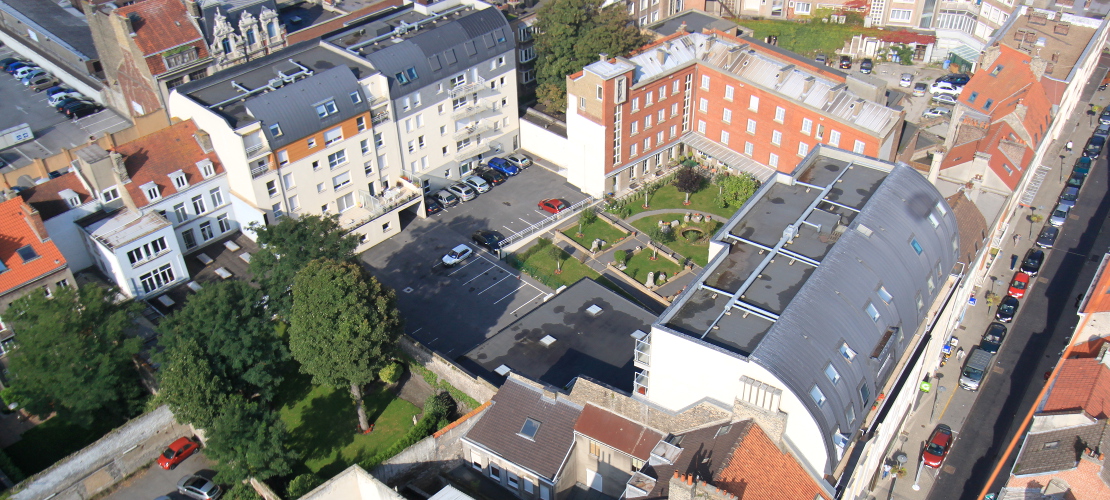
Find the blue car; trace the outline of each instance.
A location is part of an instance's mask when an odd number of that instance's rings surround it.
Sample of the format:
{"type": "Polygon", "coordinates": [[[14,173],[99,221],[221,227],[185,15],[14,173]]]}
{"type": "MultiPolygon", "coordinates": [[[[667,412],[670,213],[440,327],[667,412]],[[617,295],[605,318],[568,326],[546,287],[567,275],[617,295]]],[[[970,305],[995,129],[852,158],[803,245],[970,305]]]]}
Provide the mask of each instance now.
{"type": "Polygon", "coordinates": [[[487,164],[488,167],[509,176],[514,176],[520,173],[520,168],[516,167],[506,160],[498,157],[490,158],[487,164]]]}

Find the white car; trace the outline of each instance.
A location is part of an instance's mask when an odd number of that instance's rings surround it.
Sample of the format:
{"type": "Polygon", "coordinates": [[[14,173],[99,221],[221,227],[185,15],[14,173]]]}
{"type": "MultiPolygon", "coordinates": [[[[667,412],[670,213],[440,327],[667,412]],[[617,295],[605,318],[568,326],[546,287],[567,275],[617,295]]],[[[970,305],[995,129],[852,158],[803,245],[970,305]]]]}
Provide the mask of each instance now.
{"type": "Polygon", "coordinates": [[[463,261],[471,255],[472,255],[473,251],[467,244],[460,244],[454,248],[442,258],[442,261],[445,266],[450,267],[454,266],[463,261]]]}
{"type": "Polygon", "coordinates": [[[42,69],[37,66],[25,66],[16,70],[13,74],[14,78],[21,79],[27,75],[35,71],[42,71],[42,69]]]}
{"type": "Polygon", "coordinates": [[[936,117],[947,116],[952,112],[948,108],[938,107],[933,107],[925,110],[922,114],[922,118],[931,118],[936,117]]]}
{"type": "Polygon", "coordinates": [[[477,176],[472,175],[462,179],[461,182],[475,189],[479,193],[485,193],[489,191],[491,187],[490,184],[483,179],[477,176]]]}
{"type": "Polygon", "coordinates": [[[958,97],[954,95],[946,93],[939,93],[932,96],[931,101],[935,103],[942,104],[955,105],[958,101],[958,97]]]}
{"type": "Polygon", "coordinates": [[[913,81],[913,75],[910,73],[903,73],[899,82],[900,87],[908,88],[912,85],[913,81]]]}
{"type": "Polygon", "coordinates": [[[930,87],[930,91],[935,94],[940,93],[958,95],[962,92],[963,86],[958,86],[946,81],[942,81],[940,82],[936,82],[930,87]]]}
{"type": "Polygon", "coordinates": [[[531,157],[527,155],[520,153],[510,155],[505,158],[508,162],[522,170],[532,165],[533,161],[531,157]]]}
{"type": "Polygon", "coordinates": [[[1054,211],[1051,214],[1049,218],[1049,222],[1051,226],[1058,227],[1062,226],[1066,221],[1071,208],[1071,206],[1062,204],[1058,204],[1054,211]]]}
{"type": "Polygon", "coordinates": [[[75,91],[71,92],[60,92],[53,95],[48,98],[48,104],[52,107],[56,107],[61,100],[68,98],[80,98],[84,97],[81,93],[75,91]]]}

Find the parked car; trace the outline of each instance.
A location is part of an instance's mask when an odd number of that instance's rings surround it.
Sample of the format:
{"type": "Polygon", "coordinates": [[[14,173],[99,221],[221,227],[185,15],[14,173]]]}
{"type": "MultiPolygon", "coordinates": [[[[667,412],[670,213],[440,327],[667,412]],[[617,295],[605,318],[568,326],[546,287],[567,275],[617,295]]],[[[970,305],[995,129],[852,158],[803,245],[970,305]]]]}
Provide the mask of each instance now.
{"type": "Polygon", "coordinates": [[[500,172],[508,176],[514,176],[520,174],[520,168],[513,165],[503,158],[497,157],[489,159],[487,166],[492,169],[500,172]]]}
{"type": "Polygon", "coordinates": [[[459,197],[449,191],[445,190],[441,190],[436,193],[435,197],[444,208],[448,208],[456,206],[460,203],[459,197]]]}
{"type": "Polygon", "coordinates": [[[1073,168],[1072,173],[1080,173],[1084,175],[1089,174],[1092,162],[1091,158],[1081,156],[1076,162],[1073,168]]]}
{"type": "Polygon", "coordinates": [[[463,261],[471,255],[473,251],[470,247],[464,244],[460,244],[454,248],[444,256],[442,257],[442,261],[445,266],[450,267],[454,266],[463,261]]]}
{"type": "Polygon", "coordinates": [[[1067,186],[1061,194],[1058,200],[1058,204],[1070,205],[1068,206],[1074,207],[1077,201],[1079,190],[1079,188],[1072,186],[1067,186]]]}
{"type": "Polygon", "coordinates": [[[87,103],[82,103],[76,106],[67,108],[64,111],[68,118],[77,119],[94,114],[102,110],[103,108],[97,104],[87,103]]]}
{"type": "Polygon", "coordinates": [[[918,82],[913,85],[913,89],[912,94],[914,96],[924,96],[928,90],[929,87],[927,83],[923,82],[918,82]]]}
{"type": "Polygon", "coordinates": [[[447,190],[459,197],[463,201],[470,201],[476,198],[479,195],[475,189],[468,185],[460,182],[461,183],[455,183],[449,186],[447,190]]]}
{"type": "Polygon", "coordinates": [[[69,98],[78,98],[83,97],[81,94],[75,91],[65,91],[61,92],[58,92],[48,97],[47,102],[50,106],[55,107],[64,99],[69,98]]]}
{"type": "Polygon", "coordinates": [[[942,107],[932,107],[925,110],[922,114],[922,118],[929,118],[947,116],[951,113],[950,109],[942,107]]]}
{"type": "Polygon", "coordinates": [[[1100,113],[1099,118],[1099,124],[1110,124],[1110,108],[1106,108],[1100,113]]]}
{"type": "Polygon", "coordinates": [[[1066,183],[1066,186],[1078,188],[1081,188],[1085,180],[1086,175],[1078,173],[1072,173],[1069,177],[1066,183]]]}
{"type": "Polygon", "coordinates": [[[210,480],[198,475],[190,475],[182,478],[177,485],[178,493],[195,500],[216,500],[221,496],[222,492],[218,485],[210,480]]]}
{"type": "Polygon", "coordinates": [[[67,107],[71,107],[81,103],[88,104],[96,104],[91,99],[81,96],[83,97],[73,97],[65,98],[58,102],[55,106],[56,111],[64,114],[67,107]]]}
{"type": "Polygon", "coordinates": [[[998,306],[996,314],[996,319],[1003,323],[1010,323],[1016,314],[1019,304],[1019,300],[1010,296],[1005,296],[1001,301],[998,306]]]}
{"type": "Polygon", "coordinates": [[[1007,333],[1007,328],[1004,324],[996,322],[992,322],[986,330],[982,338],[979,348],[990,353],[997,353],[1007,333]]]}
{"type": "Polygon", "coordinates": [[[505,158],[509,163],[523,170],[524,169],[532,165],[533,161],[531,157],[524,154],[519,153],[510,155],[505,158]]]}
{"type": "Polygon", "coordinates": [[[973,391],[977,391],[983,381],[992,362],[993,354],[978,347],[973,347],[968,355],[959,379],[959,386],[963,389],[973,391]]]}
{"type": "Polygon", "coordinates": [[[502,235],[494,231],[486,230],[477,230],[472,235],[472,240],[478,245],[492,251],[500,248],[500,244],[504,239],[502,235]]]}
{"type": "Polygon", "coordinates": [[[1070,210],[1070,206],[1058,204],[1054,211],[1051,214],[1049,218],[1049,224],[1053,226],[1060,227],[1066,222],[1068,214],[1070,210]]]}
{"type": "Polygon", "coordinates": [[[910,73],[903,73],[900,78],[899,85],[901,87],[908,88],[912,86],[913,80],[913,75],[910,73]]]}
{"type": "Polygon", "coordinates": [[[6,69],[8,66],[17,62],[21,62],[21,60],[16,58],[12,58],[8,58],[0,59],[0,69],[6,69]]]}
{"type": "Polygon", "coordinates": [[[484,180],[488,183],[494,186],[502,184],[507,178],[504,174],[495,170],[482,168],[483,169],[475,169],[475,175],[476,175],[484,180]]]}
{"type": "Polygon", "coordinates": [[[426,196],[424,201],[425,205],[426,215],[432,215],[440,212],[443,210],[443,206],[435,198],[426,196]]]}
{"type": "Polygon", "coordinates": [[[937,82],[946,82],[951,83],[958,86],[962,86],[967,84],[970,80],[970,75],[960,73],[950,74],[941,76],[936,79],[937,82]]]}
{"type": "Polygon", "coordinates": [[[161,468],[168,470],[175,467],[199,449],[199,444],[186,437],[181,437],[169,445],[158,458],[157,462],[161,468]]]}
{"type": "Polygon", "coordinates": [[[935,429],[926,443],[922,453],[922,461],[925,466],[936,469],[941,466],[952,444],[952,431],[950,427],[944,424],[940,424],[935,429]]]}
{"type": "Polygon", "coordinates": [[[937,93],[932,96],[931,99],[932,102],[941,104],[954,105],[958,102],[958,97],[954,95],[946,93],[937,93]]]}
{"type": "Polygon", "coordinates": [[[1040,248],[1052,248],[1059,234],[1059,228],[1050,225],[1044,227],[1038,236],[1036,243],[1040,248]]]}
{"type": "Polygon", "coordinates": [[[538,205],[538,209],[544,211],[556,214],[568,208],[567,204],[561,200],[557,199],[547,199],[539,202],[538,205]]]}
{"type": "Polygon", "coordinates": [[[1030,279],[1030,275],[1023,272],[1017,272],[1014,276],[1010,283],[1010,286],[1007,293],[1010,296],[1016,298],[1023,298],[1025,292],[1029,285],[1030,279]]]}
{"type": "Polygon", "coordinates": [[[816,55],[814,59],[818,64],[827,66],[829,64],[828,59],[826,55],[822,53],[816,54],[816,55]]]}
{"type": "Polygon", "coordinates": [[[1098,159],[1104,146],[1106,141],[1106,137],[1096,136],[1091,136],[1084,147],[1083,156],[1089,157],[1093,159],[1098,159]]]}
{"type": "Polygon", "coordinates": [[[47,71],[41,68],[36,68],[32,70],[27,72],[21,77],[20,76],[20,81],[23,85],[28,86],[30,82],[40,76],[49,74],[47,71]]]}
{"type": "Polygon", "coordinates": [[[38,66],[30,65],[25,65],[17,69],[12,73],[16,78],[21,79],[28,74],[37,70],[42,70],[38,66]]]}
{"type": "Polygon", "coordinates": [[[1020,271],[1032,277],[1036,277],[1037,276],[1045,258],[1045,254],[1043,250],[1034,249],[1030,249],[1027,253],[1020,267],[1020,271]]]}
{"type": "Polygon", "coordinates": [[[962,92],[962,87],[953,84],[949,82],[941,81],[943,82],[936,82],[930,87],[930,91],[935,94],[938,93],[942,93],[958,95],[962,92]]]}
{"type": "Polygon", "coordinates": [[[48,88],[55,86],[57,82],[51,75],[47,74],[39,77],[29,82],[27,86],[37,92],[41,92],[48,88]]]}
{"type": "Polygon", "coordinates": [[[866,74],[870,74],[873,69],[873,62],[870,58],[866,58],[861,61],[860,67],[860,72],[866,74]]]}
{"type": "Polygon", "coordinates": [[[52,87],[46,90],[46,94],[49,96],[53,96],[59,93],[68,92],[76,92],[76,90],[62,85],[57,85],[59,86],[52,87]]]}
{"type": "Polygon", "coordinates": [[[853,61],[851,57],[847,55],[841,55],[839,62],[839,69],[851,69],[853,61]]]}
{"type": "Polygon", "coordinates": [[[1093,136],[1099,136],[1104,138],[1110,136],[1110,124],[1104,124],[1100,122],[1093,133],[1093,136]]]}
{"type": "Polygon", "coordinates": [[[475,175],[470,175],[460,181],[464,184],[468,185],[479,193],[486,193],[491,189],[491,185],[479,176],[475,175]]]}
{"type": "Polygon", "coordinates": [[[22,68],[29,67],[38,67],[32,63],[24,61],[20,61],[8,65],[5,69],[8,73],[14,75],[16,71],[22,68]]]}

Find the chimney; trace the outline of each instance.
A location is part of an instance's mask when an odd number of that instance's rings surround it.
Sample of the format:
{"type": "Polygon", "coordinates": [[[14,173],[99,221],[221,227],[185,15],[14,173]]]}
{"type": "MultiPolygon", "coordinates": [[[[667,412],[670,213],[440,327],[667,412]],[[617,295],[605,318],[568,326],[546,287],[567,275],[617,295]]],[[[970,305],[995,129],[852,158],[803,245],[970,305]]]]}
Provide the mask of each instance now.
{"type": "Polygon", "coordinates": [[[683,21],[680,25],[676,31],[676,33],[682,33],[684,34],[689,32],[688,29],[687,25],[685,21],[683,21]]]}
{"type": "Polygon", "coordinates": [[[132,13],[124,18],[124,26],[129,36],[133,37],[137,36],[136,29],[136,25],[141,24],[142,20],[137,13],[132,13]]]}
{"type": "Polygon", "coordinates": [[[664,49],[660,48],[656,48],[656,59],[660,65],[664,64],[666,59],[667,53],[664,49]]]}
{"type": "Polygon", "coordinates": [[[714,35],[709,37],[706,43],[706,51],[708,52],[713,46],[716,40],[716,36],[714,35]]]}
{"type": "Polygon", "coordinates": [[[25,202],[21,202],[21,207],[23,211],[23,216],[29,227],[39,240],[41,242],[48,240],[48,234],[41,217],[38,211],[25,202]]]}
{"type": "Polygon", "coordinates": [[[127,173],[124,160],[124,156],[114,151],[109,151],[109,158],[112,163],[112,176],[119,187],[119,193],[121,200],[126,207],[130,210],[137,213],[139,210],[126,186],[131,181],[127,173]]]}
{"type": "Polygon", "coordinates": [[[599,53],[599,61],[602,62],[606,62],[608,59],[609,58],[609,54],[605,53],[599,53]]]}

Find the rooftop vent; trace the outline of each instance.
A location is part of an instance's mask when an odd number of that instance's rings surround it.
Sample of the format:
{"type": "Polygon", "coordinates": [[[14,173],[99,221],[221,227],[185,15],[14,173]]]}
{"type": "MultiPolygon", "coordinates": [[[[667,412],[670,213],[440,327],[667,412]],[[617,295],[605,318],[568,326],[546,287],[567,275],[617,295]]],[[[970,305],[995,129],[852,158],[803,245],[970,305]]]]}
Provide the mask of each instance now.
{"type": "Polygon", "coordinates": [[[604,309],[595,304],[587,308],[586,311],[589,315],[595,317],[602,313],[604,309]]]}
{"type": "Polygon", "coordinates": [[[500,376],[507,376],[510,372],[511,374],[511,369],[506,365],[502,364],[493,371],[500,376]]]}
{"type": "Polygon", "coordinates": [[[873,233],[872,229],[868,227],[861,223],[862,224],[858,224],[856,228],[858,232],[868,237],[870,237],[873,233]]]}
{"type": "Polygon", "coordinates": [[[553,344],[556,340],[555,338],[549,335],[545,335],[540,341],[540,343],[546,347],[548,347],[553,344]]]}

